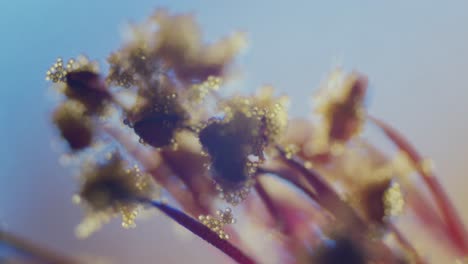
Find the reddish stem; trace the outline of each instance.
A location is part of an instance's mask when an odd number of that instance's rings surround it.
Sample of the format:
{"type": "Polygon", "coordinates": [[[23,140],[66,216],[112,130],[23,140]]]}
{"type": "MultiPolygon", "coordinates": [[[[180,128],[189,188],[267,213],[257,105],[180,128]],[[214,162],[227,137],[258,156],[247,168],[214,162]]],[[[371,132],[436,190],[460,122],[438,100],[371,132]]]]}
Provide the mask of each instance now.
{"type": "Polygon", "coordinates": [[[164,160],[160,153],[152,153],[152,155],[142,149],[138,143],[134,143],[125,133],[113,126],[108,125],[103,127],[103,130],[112,137],[122,146],[126,149],[127,153],[140,162],[144,167],[146,172],[150,174],[155,181],[166,189],[181,205],[184,209],[194,215],[198,215],[207,212],[204,208],[200,207],[199,203],[193,199],[193,192],[182,192],[179,184],[183,182],[177,177],[178,181],[174,181],[169,178],[170,174],[163,170],[171,170],[165,166],[161,166],[164,160]]]}
{"type": "Polygon", "coordinates": [[[447,231],[453,242],[462,255],[468,254],[468,235],[458,214],[437,178],[433,173],[423,169],[421,165],[423,159],[413,146],[396,130],[389,125],[374,117],[369,116],[369,119],[380,128],[381,128],[390,140],[401,150],[405,152],[413,163],[414,166],[421,176],[422,180],[431,192],[447,226],[447,231]]]}
{"type": "Polygon", "coordinates": [[[310,189],[311,188],[306,186],[295,177],[283,172],[279,170],[275,170],[262,168],[258,168],[258,173],[262,173],[266,174],[266,173],[275,175],[281,178],[290,183],[300,190],[306,195],[314,201],[316,202],[317,200],[317,194],[311,191],[310,189]]]}
{"type": "Polygon", "coordinates": [[[361,218],[357,214],[352,207],[342,200],[332,187],[327,184],[319,174],[312,170],[305,168],[300,161],[296,160],[296,157],[288,158],[287,159],[285,151],[278,147],[277,150],[278,150],[283,161],[291,167],[301,173],[308,182],[314,189],[316,193],[316,201],[325,209],[326,209],[341,221],[345,218],[347,223],[359,228],[365,231],[366,226],[361,218]]]}
{"type": "MultiPolygon", "coordinates": [[[[367,234],[369,227],[350,205],[343,201],[336,192],[317,172],[305,168],[300,160],[296,157],[287,158],[284,150],[277,146],[277,148],[283,161],[292,168],[295,169],[302,174],[308,182],[314,189],[316,193],[316,197],[315,201],[332,214],[340,222],[352,228],[352,230],[361,235],[367,234]]],[[[395,260],[393,254],[386,244],[382,241],[376,241],[376,244],[382,252],[382,253],[388,261],[395,260]]]]}
{"type": "Polygon", "coordinates": [[[220,250],[224,253],[229,256],[236,261],[241,264],[252,264],[256,262],[245,254],[239,249],[230,243],[226,240],[220,238],[218,234],[214,232],[204,225],[181,211],[163,203],[157,201],[153,201],[145,199],[139,200],[144,203],[152,206],[157,208],[169,217],[196,235],[220,250]]]}
{"type": "Polygon", "coordinates": [[[270,215],[274,221],[278,224],[279,224],[281,229],[283,233],[287,234],[289,233],[289,229],[287,224],[284,220],[275,204],[274,205],[274,201],[272,198],[266,190],[261,182],[260,176],[259,178],[258,176],[256,181],[255,188],[255,189],[260,198],[263,202],[270,215]]]}
{"type": "MultiPolygon", "coordinates": [[[[29,241],[10,233],[0,230],[0,247],[2,243],[10,246],[23,254],[28,257],[35,260],[38,263],[42,263],[57,264],[61,263],[65,264],[75,264],[79,263],[76,260],[63,256],[44,248],[37,245],[29,241]]],[[[8,259],[5,260],[8,262],[8,259]]],[[[1,256],[0,260],[2,260],[1,256]]]]}
{"type": "MultiPolygon", "coordinates": [[[[420,191],[414,188],[408,188],[406,195],[407,205],[410,206],[412,211],[419,219],[423,223],[429,228],[430,228],[432,232],[437,232],[443,235],[446,230],[446,225],[440,217],[439,213],[433,207],[427,206],[427,200],[420,191]]],[[[450,239],[447,236],[446,239],[450,239]]]]}
{"type": "Polygon", "coordinates": [[[405,249],[411,253],[415,261],[415,264],[426,264],[426,261],[423,259],[421,257],[417,251],[407,239],[399,230],[395,225],[391,224],[389,226],[390,230],[391,229],[394,234],[397,241],[400,245],[401,247],[405,249]]]}

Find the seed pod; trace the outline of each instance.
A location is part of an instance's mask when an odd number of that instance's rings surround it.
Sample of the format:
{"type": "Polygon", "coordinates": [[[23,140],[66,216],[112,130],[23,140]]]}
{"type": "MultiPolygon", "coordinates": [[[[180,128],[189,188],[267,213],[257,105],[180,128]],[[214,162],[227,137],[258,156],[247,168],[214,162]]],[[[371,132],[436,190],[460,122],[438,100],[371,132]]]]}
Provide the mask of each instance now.
{"type": "Polygon", "coordinates": [[[53,115],[53,121],[58,128],[60,132],[62,137],[66,140],[72,150],[80,150],[87,147],[91,144],[93,136],[93,126],[91,118],[85,114],[85,108],[79,101],[70,100],[61,104],[55,111],[53,115]]]}

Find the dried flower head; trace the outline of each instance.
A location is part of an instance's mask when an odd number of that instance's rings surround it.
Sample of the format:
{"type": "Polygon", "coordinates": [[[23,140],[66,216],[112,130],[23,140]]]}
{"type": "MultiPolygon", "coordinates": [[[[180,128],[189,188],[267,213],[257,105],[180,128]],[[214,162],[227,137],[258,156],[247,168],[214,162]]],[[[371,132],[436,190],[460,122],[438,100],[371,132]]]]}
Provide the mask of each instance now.
{"type": "Polygon", "coordinates": [[[246,193],[244,187],[248,187],[246,184],[256,170],[256,166],[258,158],[263,158],[263,152],[264,142],[261,136],[260,123],[257,119],[249,118],[242,112],[235,112],[232,117],[221,120],[215,120],[202,129],[199,135],[200,141],[204,148],[211,157],[211,166],[213,170],[215,180],[225,194],[229,202],[236,203],[241,199],[245,198],[246,193]],[[240,191],[244,191],[233,196],[234,200],[230,201],[231,195],[230,193],[240,191]]]}
{"type": "Polygon", "coordinates": [[[76,60],[70,59],[64,68],[62,58],[57,59],[57,61],[46,73],[46,79],[51,80],[52,82],[60,84],[59,89],[67,98],[79,101],[86,107],[88,113],[94,113],[102,111],[106,102],[110,100],[111,96],[98,73],[99,71],[97,63],[89,61],[85,56],[79,56],[76,60]]]}
{"type": "Polygon", "coordinates": [[[345,74],[341,71],[334,72],[315,101],[315,119],[287,120],[287,97],[276,97],[272,87],[264,87],[253,96],[225,96],[217,91],[222,83],[230,79],[229,69],[244,41],[243,34],[235,34],[212,44],[203,43],[201,31],[191,15],[173,15],[164,10],[159,10],[148,19],[130,29],[131,37],[120,49],[108,57],[110,68],[105,82],[100,76],[97,64],[82,56],[65,64],[60,57],[47,73],[47,77],[65,98],[53,115],[53,121],[72,150],[91,149],[66,155],[79,158],[115,143],[124,152],[122,156],[115,154],[102,163],[84,163],[79,192],[73,199],[85,207],[86,217],[76,230],[79,237],[87,236],[105,222],[121,213],[124,227],[132,227],[139,205],[152,206],[240,263],[270,262],[258,256],[254,259],[244,253],[234,244],[248,242],[243,246],[278,246],[268,259],[282,263],[401,263],[402,252],[411,256],[408,262],[425,263],[391,217],[400,214],[406,202],[430,233],[444,236],[444,240],[460,257],[468,253],[468,236],[460,219],[429,165],[400,134],[382,121],[365,113],[364,102],[368,79],[356,73],[345,74]],[[226,202],[235,205],[245,200],[255,183],[256,194],[249,197],[243,212],[251,216],[242,229],[245,234],[227,233],[227,225],[235,223],[231,209],[218,210],[215,215],[208,215],[216,206],[216,190],[226,202]],[[377,125],[400,152],[394,160],[359,134],[366,119],[377,125]],[[153,180],[164,187],[181,209],[151,198],[153,180]],[[434,199],[429,202],[408,174],[418,175],[434,199]],[[146,173],[140,173],[138,167],[129,170],[124,159],[129,158],[142,165],[146,173]],[[104,135],[103,144],[92,144],[94,137],[104,135]],[[122,119],[133,131],[115,123],[122,119]],[[403,183],[408,196],[404,197],[399,182],[403,183]],[[394,241],[384,240],[384,234],[391,234],[394,241]],[[245,237],[259,235],[263,242],[245,237]],[[396,251],[391,242],[397,242],[400,250],[396,251]],[[141,145],[134,141],[135,133],[140,139],[141,145]],[[271,233],[276,239],[264,235],[263,231],[271,233]],[[108,89],[108,85],[127,87],[108,89]],[[157,149],[146,148],[145,143],[157,149]]]}
{"type": "Polygon", "coordinates": [[[402,212],[405,204],[403,195],[400,186],[396,181],[389,179],[382,180],[384,181],[372,183],[366,186],[360,195],[361,197],[361,203],[366,219],[374,223],[383,224],[388,221],[392,217],[400,215],[402,212]]]}
{"type": "Polygon", "coordinates": [[[151,195],[152,189],[148,178],[139,172],[138,168],[132,169],[125,168],[125,163],[119,154],[113,154],[104,163],[85,168],[81,176],[81,184],[79,194],[74,198],[76,202],[82,203],[87,211],[87,216],[83,222],[78,226],[77,233],[78,237],[86,237],[98,228],[102,222],[120,213],[123,219],[122,224],[125,227],[132,227],[137,213],[138,205],[137,199],[147,198],[151,195]]]}
{"type": "Polygon", "coordinates": [[[288,120],[287,108],[289,100],[288,97],[284,96],[275,97],[274,95],[275,89],[271,86],[262,86],[254,96],[248,97],[237,96],[223,102],[221,102],[221,106],[226,115],[229,115],[232,110],[237,110],[243,112],[248,116],[259,120],[262,124],[262,136],[265,140],[265,144],[278,143],[287,126],[288,120]]]}
{"type": "Polygon", "coordinates": [[[107,83],[111,85],[116,85],[122,87],[129,88],[133,86],[144,87],[157,85],[159,79],[164,72],[161,59],[153,56],[149,52],[146,44],[140,38],[137,39],[125,46],[120,50],[111,54],[108,59],[110,67],[108,75],[106,79],[107,83]]]}
{"type": "Polygon", "coordinates": [[[119,86],[130,87],[140,80],[150,81],[158,71],[174,73],[178,80],[184,82],[201,81],[205,80],[210,76],[221,76],[232,62],[235,56],[245,44],[245,38],[243,34],[237,33],[210,45],[203,44],[201,32],[192,15],[173,15],[160,8],[146,21],[131,28],[132,37],[128,44],[119,51],[111,55],[109,61],[111,68],[108,78],[108,82],[119,86]]]}
{"type": "Polygon", "coordinates": [[[271,89],[265,89],[256,97],[235,97],[220,104],[224,114],[224,119],[216,119],[210,122],[199,134],[200,142],[210,156],[215,180],[219,188],[222,193],[222,197],[231,203],[235,204],[243,200],[246,196],[252,184],[251,178],[255,174],[257,167],[264,158],[264,151],[268,144],[276,141],[279,135],[286,125],[286,115],[282,99],[273,100],[271,89]]]}
{"type": "Polygon", "coordinates": [[[195,22],[192,15],[172,15],[164,10],[159,10],[149,19],[159,26],[158,32],[152,36],[151,40],[154,44],[152,52],[163,59],[168,68],[172,68],[180,80],[205,80],[209,76],[221,76],[225,70],[226,66],[230,64],[239,51],[245,44],[245,39],[243,34],[237,33],[210,45],[206,45],[202,43],[201,31],[195,22]]]}
{"type": "Polygon", "coordinates": [[[124,122],[134,129],[135,133],[139,136],[142,143],[146,143],[156,148],[164,147],[174,142],[175,133],[179,130],[183,129],[188,118],[188,114],[181,104],[178,99],[178,95],[175,90],[169,87],[159,87],[159,89],[149,90],[141,90],[136,103],[132,109],[127,113],[127,117],[124,122]]]}
{"type": "Polygon", "coordinates": [[[73,100],[69,100],[62,103],[55,111],[53,115],[53,121],[59,130],[62,137],[68,144],[72,150],[80,150],[89,146],[92,142],[94,130],[91,118],[85,114],[86,110],[85,106],[78,101],[73,100]]]}
{"type": "Polygon", "coordinates": [[[322,122],[320,126],[320,130],[316,131],[317,135],[315,139],[315,152],[320,152],[329,151],[333,146],[347,141],[361,131],[365,116],[364,100],[367,88],[367,79],[361,75],[354,73],[346,75],[341,71],[337,70],[331,74],[325,86],[315,98],[315,110],[322,122]]]}

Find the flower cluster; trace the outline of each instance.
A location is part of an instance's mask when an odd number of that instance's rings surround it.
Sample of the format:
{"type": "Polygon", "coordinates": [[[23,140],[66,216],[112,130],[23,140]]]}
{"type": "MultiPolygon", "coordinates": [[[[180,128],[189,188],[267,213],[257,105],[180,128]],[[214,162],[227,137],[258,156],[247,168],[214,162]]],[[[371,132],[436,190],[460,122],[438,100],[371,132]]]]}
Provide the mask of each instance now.
{"type": "Polygon", "coordinates": [[[363,74],[338,70],[331,74],[314,100],[315,111],[307,119],[288,117],[288,97],[276,95],[273,87],[267,86],[250,96],[226,94],[221,87],[232,78],[231,71],[235,56],[245,44],[244,35],[239,32],[211,44],[203,43],[201,32],[191,15],[174,15],[164,10],[158,10],[144,22],[130,28],[131,38],[108,57],[109,69],[107,75],[100,73],[97,64],[82,56],[66,64],[60,58],[45,74],[63,97],[51,117],[61,136],[68,144],[71,154],[83,160],[79,190],[74,200],[85,208],[86,218],[77,228],[77,235],[85,238],[113,216],[122,215],[123,227],[133,227],[138,207],[149,206],[156,208],[240,263],[266,262],[266,256],[249,247],[245,241],[252,241],[253,234],[234,231],[229,225],[236,222],[230,208],[212,214],[223,201],[239,208],[240,216],[247,219],[249,230],[272,230],[275,240],[271,253],[278,263],[403,263],[425,263],[424,253],[417,250],[401,231],[394,219],[406,209],[411,211],[429,232],[442,237],[457,257],[468,253],[468,236],[449,200],[427,164],[403,137],[388,125],[368,114],[364,104],[368,80],[363,74]],[[376,125],[399,148],[396,154],[388,154],[361,136],[361,131],[370,123],[376,125]],[[155,198],[157,191],[153,184],[159,184],[178,205],[177,209],[155,198]],[[85,162],[90,154],[94,158],[103,144],[114,151],[102,162],[85,162]],[[436,207],[423,194],[418,184],[423,184],[436,201],[436,207]],[[388,242],[387,236],[397,237],[394,242],[388,242]],[[252,257],[242,253],[248,247],[252,257]],[[416,182],[409,173],[419,175],[416,182]],[[127,164],[138,164],[132,168],[127,164]]]}
{"type": "Polygon", "coordinates": [[[79,225],[76,231],[79,237],[86,237],[102,224],[101,222],[106,221],[109,217],[120,213],[122,216],[122,226],[127,228],[134,226],[134,220],[138,211],[138,200],[144,198],[150,197],[153,189],[149,180],[144,174],[140,173],[138,166],[132,169],[126,168],[125,163],[121,156],[117,154],[112,154],[101,164],[86,164],[82,172],[79,193],[73,198],[76,203],[83,204],[87,211],[87,216],[83,222],[79,225]]]}

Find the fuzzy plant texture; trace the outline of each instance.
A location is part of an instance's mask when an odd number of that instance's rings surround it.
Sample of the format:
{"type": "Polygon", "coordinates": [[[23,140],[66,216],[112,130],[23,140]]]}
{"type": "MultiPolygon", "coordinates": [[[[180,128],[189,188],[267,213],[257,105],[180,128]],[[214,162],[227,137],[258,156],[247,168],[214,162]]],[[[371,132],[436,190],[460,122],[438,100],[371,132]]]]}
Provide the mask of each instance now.
{"type": "Polygon", "coordinates": [[[213,43],[205,43],[192,14],[176,14],[160,9],[144,21],[131,27],[129,36],[121,47],[107,58],[106,72],[100,71],[98,64],[83,56],[68,60],[58,59],[45,75],[61,98],[52,115],[52,121],[66,145],[68,163],[80,170],[78,189],[72,200],[84,208],[85,217],[76,229],[76,236],[85,239],[113,217],[121,217],[123,228],[133,228],[141,210],[157,210],[209,243],[239,263],[320,263],[327,264],[350,263],[430,263],[427,253],[417,249],[419,241],[401,231],[398,220],[400,213],[411,214],[427,233],[439,239],[440,244],[455,263],[462,263],[468,254],[468,236],[464,226],[433,171],[429,160],[422,157],[400,133],[380,119],[368,113],[364,104],[369,80],[364,74],[339,69],[332,71],[315,96],[309,118],[288,116],[288,97],[279,94],[270,86],[260,87],[255,93],[247,95],[227,93],[222,87],[236,83],[235,57],[247,44],[243,33],[234,33],[213,43]],[[362,137],[363,126],[375,126],[398,151],[388,152],[362,137]],[[258,244],[249,238],[250,230],[263,230],[269,235],[258,244]]]}

